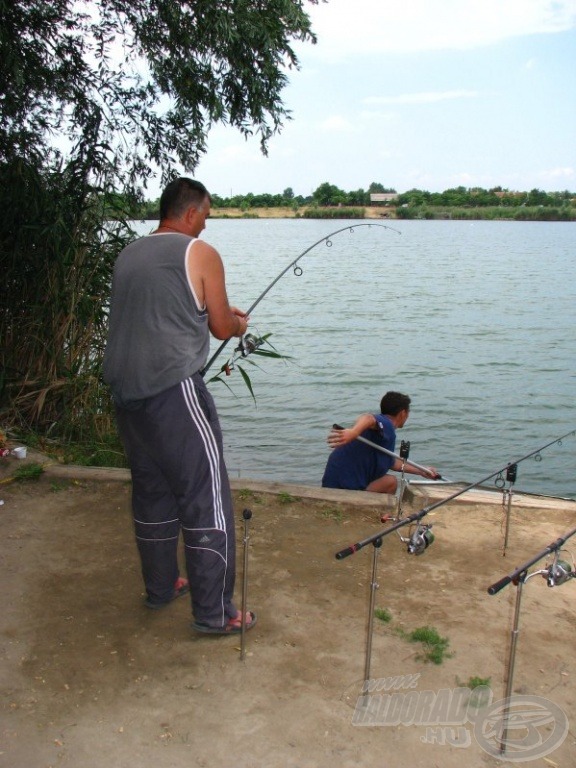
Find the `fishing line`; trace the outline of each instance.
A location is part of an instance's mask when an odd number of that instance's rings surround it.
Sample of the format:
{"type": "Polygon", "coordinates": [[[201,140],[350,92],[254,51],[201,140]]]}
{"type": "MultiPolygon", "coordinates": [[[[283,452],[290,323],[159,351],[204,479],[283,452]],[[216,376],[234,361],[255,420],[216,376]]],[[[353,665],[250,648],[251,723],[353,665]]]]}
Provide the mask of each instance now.
{"type": "MultiPolygon", "coordinates": [[[[297,263],[312,250],[325,241],[327,247],[331,247],[332,243],[331,238],[343,232],[347,231],[352,234],[356,228],[363,227],[376,227],[383,228],[401,235],[400,231],[389,226],[378,223],[357,223],[359,224],[348,225],[334,231],[323,237],[304,250],[300,255],[286,266],[258,297],[245,313],[250,316],[252,312],[275,285],[290,269],[293,269],[295,276],[299,277],[303,274],[303,270],[297,263]]],[[[204,367],[200,372],[203,377],[231,339],[226,339],[217,349],[204,367]]]]}

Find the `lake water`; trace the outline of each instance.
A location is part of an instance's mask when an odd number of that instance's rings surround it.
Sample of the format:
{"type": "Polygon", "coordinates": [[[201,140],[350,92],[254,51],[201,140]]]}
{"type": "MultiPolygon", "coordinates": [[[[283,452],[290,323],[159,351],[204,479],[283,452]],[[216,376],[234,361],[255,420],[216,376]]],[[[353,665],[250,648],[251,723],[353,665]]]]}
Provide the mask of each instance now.
{"type": "MultiPolygon", "coordinates": [[[[576,428],[576,223],[548,223],[419,221],[381,222],[397,232],[377,226],[355,226],[360,222],[303,220],[210,220],[202,237],[217,247],[225,261],[230,302],[246,310],[269,284],[299,254],[334,230],[351,227],[310,251],[301,259],[302,276],[288,272],[252,312],[251,331],[258,334],[272,333],[271,343],[291,361],[264,361],[251,357],[261,368],[244,363],[257,396],[255,405],[237,370],[227,380],[234,393],[219,383],[211,384],[223,426],[227,462],[231,476],[319,485],[328,453],[325,437],[334,421],[349,427],[361,412],[377,411],[381,395],[393,388],[412,397],[411,416],[396,441],[410,440],[410,460],[436,466],[445,478],[471,484],[576,428]]],[[[576,498],[576,433],[519,464],[515,490],[576,498]]],[[[213,376],[232,352],[232,341],[208,372],[213,376]]]]}

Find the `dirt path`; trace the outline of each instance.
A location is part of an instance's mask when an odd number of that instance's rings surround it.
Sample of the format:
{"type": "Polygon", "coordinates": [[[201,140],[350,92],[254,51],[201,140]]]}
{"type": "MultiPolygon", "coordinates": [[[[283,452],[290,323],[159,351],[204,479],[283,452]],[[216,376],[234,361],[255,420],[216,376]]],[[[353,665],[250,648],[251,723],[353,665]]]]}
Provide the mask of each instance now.
{"type": "MultiPolygon", "coordinates": [[[[187,597],[159,613],[145,610],[129,512],[129,485],[121,482],[68,481],[45,477],[34,483],[0,485],[2,611],[0,615],[1,692],[0,765],[12,768],[141,768],[236,765],[242,768],[345,768],[358,765],[382,768],[481,768],[502,764],[477,741],[470,722],[458,729],[383,723],[360,728],[352,722],[364,674],[366,627],[373,547],[369,546],[343,561],[336,561],[334,552],[383,528],[374,509],[239,490],[235,490],[241,566],[242,508],[251,508],[249,579],[249,604],[258,612],[258,624],[247,636],[246,660],[239,660],[239,638],[200,637],[191,630],[187,597]]],[[[508,554],[503,558],[502,508],[492,505],[446,505],[429,516],[437,539],[422,557],[408,556],[396,533],[385,538],[379,559],[377,605],[390,611],[390,623],[375,622],[370,676],[380,679],[398,677],[396,694],[433,692],[439,722],[446,717],[438,692],[455,689],[472,677],[489,678],[495,701],[504,695],[507,656],[517,590],[512,586],[491,597],[485,588],[576,525],[576,512],[514,508],[508,554]],[[450,656],[440,666],[421,660],[421,645],[410,643],[400,634],[427,625],[449,639],[450,656]]],[[[558,748],[523,765],[573,768],[576,751],[574,638],[576,626],[574,582],[550,590],[542,577],[534,577],[524,586],[514,681],[516,693],[548,699],[567,715],[570,731],[558,748]]],[[[555,726],[544,727],[546,739],[555,726]]]]}

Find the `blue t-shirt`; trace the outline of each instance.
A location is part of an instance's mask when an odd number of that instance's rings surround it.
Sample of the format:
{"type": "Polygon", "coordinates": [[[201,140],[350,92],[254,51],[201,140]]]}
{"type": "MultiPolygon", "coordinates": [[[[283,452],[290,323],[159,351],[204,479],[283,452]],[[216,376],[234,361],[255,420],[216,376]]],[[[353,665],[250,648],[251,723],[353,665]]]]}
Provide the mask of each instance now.
{"type": "MultiPolygon", "coordinates": [[[[323,487],[353,490],[365,490],[370,483],[386,474],[394,463],[394,458],[358,440],[354,440],[347,444],[333,449],[329,456],[322,480],[323,487]]],[[[365,430],[361,436],[390,451],[394,451],[396,434],[393,424],[388,416],[380,414],[374,414],[379,428],[365,430]]]]}

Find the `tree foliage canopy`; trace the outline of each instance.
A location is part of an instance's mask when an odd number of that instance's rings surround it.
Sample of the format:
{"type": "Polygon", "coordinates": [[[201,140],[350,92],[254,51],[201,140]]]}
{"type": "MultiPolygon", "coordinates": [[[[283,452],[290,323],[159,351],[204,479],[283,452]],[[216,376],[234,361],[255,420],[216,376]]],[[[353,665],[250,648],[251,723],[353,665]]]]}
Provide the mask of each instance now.
{"type": "Polygon", "coordinates": [[[207,132],[214,123],[221,122],[238,128],[244,135],[258,134],[264,151],[268,140],[290,115],[281,100],[281,92],[287,81],[287,70],[298,65],[293,40],[316,42],[301,0],[99,0],[90,3],[71,0],[0,0],[0,115],[0,160],[20,157],[57,160],[63,155],[89,161],[93,177],[110,178],[132,185],[149,177],[159,167],[166,175],[176,162],[192,170],[206,147],[207,132]]]}
{"type": "Polygon", "coordinates": [[[206,149],[207,133],[217,121],[235,127],[244,135],[259,135],[262,149],[290,115],[280,99],[289,69],[298,66],[293,41],[315,42],[303,0],[0,0],[0,270],[6,291],[0,306],[0,405],[3,419],[75,438],[90,419],[98,432],[106,431],[111,402],[100,375],[112,265],[128,234],[126,228],[129,206],[158,170],[165,180],[180,166],[190,173],[206,149]],[[124,207],[112,218],[111,210],[124,207]]]}

